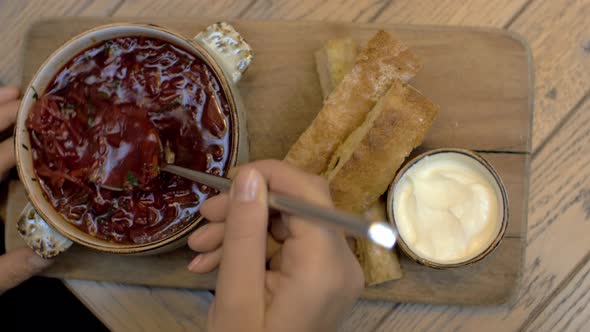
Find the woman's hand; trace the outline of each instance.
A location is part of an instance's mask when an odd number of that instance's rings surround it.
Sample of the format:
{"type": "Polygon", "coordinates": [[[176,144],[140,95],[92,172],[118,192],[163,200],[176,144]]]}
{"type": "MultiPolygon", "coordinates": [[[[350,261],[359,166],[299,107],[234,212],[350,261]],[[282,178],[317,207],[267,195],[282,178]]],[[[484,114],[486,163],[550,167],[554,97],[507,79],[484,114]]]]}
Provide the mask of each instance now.
{"type": "MultiPolygon", "coordinates": [[[[51,261],[42,258],[38,256],[29,248],[21,248],[12,251],[4,255],[0,256],[0,294],[11,288],[12,288],[34,275],[38,273],[43,269],[50,265],[51,261]]],[[[18,89],[14,87],[0,87],[0,131],[7,129],[14,123],[19,103],[18,97],[19,93],[18,89]]],[[[4,141],[0,142],[0,175],[3,177],[15,164],[14,145],[13,138],[9,138],[4,141]]]]}
{"type": "MultiPolygon", "coordinates": [[[[4,131],[14,124],[20,101],[17,99],[19,95],[19,90],[15,87],[0,87],[0,131],[4,131]]],[[[12,137],[0,142],[0,175],[3,179],[4,176],[11,168],[15,166],[15,162],[14,141],[12,137]]]]}
{"type": "Polygon", "coordinates": [[[266,242],[269,219],[267,203],[267,189],[283,193],[326,207],[332,206],[328,187],[324,179],[303,172],[282,162],[269,160],[251,163],[238,168],[229,194],[221,194],[210,199],[203,204],[201,212],[211,223],[194,232],[189,239],[189,245],[194,250],[202,252],[189,265],[189,269],[197,273],[207,272],[219,265],[219,270],[215,300],[209,311],[209,326],[211,331],[333,331],[349,311],[363,288],[364,282],[361,268],[348,246],[343,234],[295,216],[279,215],[270,223],[271,235],[284,245],[270,260],[270,270],[266,269],[266,242]]]}

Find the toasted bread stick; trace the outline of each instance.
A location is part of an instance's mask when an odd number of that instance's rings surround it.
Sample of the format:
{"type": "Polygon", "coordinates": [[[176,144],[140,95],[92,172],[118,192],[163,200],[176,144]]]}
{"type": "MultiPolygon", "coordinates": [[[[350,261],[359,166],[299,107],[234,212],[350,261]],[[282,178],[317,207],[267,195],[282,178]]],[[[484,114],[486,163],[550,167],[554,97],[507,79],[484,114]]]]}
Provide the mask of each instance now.
{"type": "Polygon", "coordinates": [[[325,174],[328,179],[333,198],[336,206],[352,212],[361,213],[377,201],[380,196],[386,191],[400,166],[413,149],[422,143],[438,112],[438,106],[434,104],[408,84],[399,80],[395,80],[391,87],[367,116],[366,120],[341,144],[333,155],[325,174]]]}
{"type": "MultiPolygon", "coordinates": [[[[355,61],[351,61],[357,54],[357,48],[355,43],[350,39],[329,40],[321,49],[316,52],[316,65],[324,97],[330,94],[334,86],[338,85],[348,71],[350,71],[355,61]]],[[[397,253],[393,251],[382,248],[364,239],[350,239],[351,247],[361,266],[365,277],[366,285],[371,286],[384,282],[398,279],[403,276],[397,253]]],[[[371,206],[365,213],[366,217],[372,220],[386,220],[385,204],[382,200],[371,206]]]]}
{"type": "MultiPolygon", "coordinates": [[[[385,282],[400,279],[404,275],[400,265],[398,256],[394,249],[387,249],[375,244],[369,240],[363,239],[355,239],[354,243],[353,250],[362,267],[365,278],[365,285],[372,286],[385,282]]],[[[365,217],[370,220],[387,220],[386,213],[386,201],[382,198],[368,208],[364,213],[365,217]]]]}
{"type": "Polygon", "coordinates": [[[358,56],[353,67],[327,98],[322,109],[307,129],[292,146],[284,160],[310,173],[319,174],[325,170],[335,150],[346,137],[364,121],[366,115],[389,88],[394,79],[398,79],[406,81],[413,77],[420,67],[418,61],[405,45],[396,40],[389,34],[380,30],[368,43],[358,56]]]}
{"type": "Polygon", "coordinates": [[[350,71],[354,64],[358,53],[357,45],[351,38],[341,39],[328,40],[320,50],[316,51],[315,56],[317,69],[323,96],[325,100],[329,95],[342,80],[346,74],[350,71]]]}

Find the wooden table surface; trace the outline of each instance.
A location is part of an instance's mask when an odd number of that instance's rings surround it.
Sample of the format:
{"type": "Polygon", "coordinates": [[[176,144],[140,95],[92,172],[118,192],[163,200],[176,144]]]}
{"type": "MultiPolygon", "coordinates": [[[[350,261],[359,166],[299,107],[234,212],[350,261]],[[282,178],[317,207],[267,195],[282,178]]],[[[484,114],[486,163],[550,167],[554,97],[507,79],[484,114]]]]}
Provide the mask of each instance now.
{"type": "MultiPolygon", "coordinates": [[[[21,47],[28,26],[37,19],[50,16],[157,16],[180,17],[202,16],[254,20],[307,20],[477,26],[504,28],[519,33],[529,41],[534,58],[535,84],[533,143],[528,229],[525,269],[519,294],[512,304],[500,307],[480,308],[386,303],[359,301],[348,319],[342,323],[341,331],[521,331],[582,331],[590,329],[590,208],[590,67],[590,0],[392,0],[388,1],[332,0],[328,1],[296,0],[273,1],[255,0],[83,0],[79,1],[55,0],[0,0],[0,82],[19,85],[21,47]]],[[[207,308],[213,297],[207,292],[149,288],[85,281],[65,280],[66,285],[113,331],[204,331],[207,308]]]]}

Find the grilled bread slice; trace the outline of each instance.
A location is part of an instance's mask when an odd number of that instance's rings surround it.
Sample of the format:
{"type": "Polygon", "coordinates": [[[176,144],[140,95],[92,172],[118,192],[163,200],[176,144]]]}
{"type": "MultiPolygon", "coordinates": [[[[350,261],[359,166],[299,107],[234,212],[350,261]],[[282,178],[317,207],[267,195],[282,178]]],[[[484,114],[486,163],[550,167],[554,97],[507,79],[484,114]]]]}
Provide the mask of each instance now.
{"type": "Polygon", "coordinates": [[[311,124],[290,149],[284,160],[310,173],[319,174],[325,170],[335,150],[346,137],[363,122],[367,114],[391,85],[395,79],[406,81],[413,77],[420,67],[418,61],[408,48],[384,31],[379,31],[368,43],[358,56],[352,69],[328,96],[323,107],[311,124]]]}
{"type": "Polygon", "coordinates": [[[378,200],[381,195],[386,191],[400,166],[413,149],[422,143],[440,108],[426,98],[417,90],[401,80],[394,80],[392,86],[369,113],[363,123],[350,134],[334,153],[324,174],[329,181],[333,199],[337,207],[353,212],[361,213],[378,200]]]}

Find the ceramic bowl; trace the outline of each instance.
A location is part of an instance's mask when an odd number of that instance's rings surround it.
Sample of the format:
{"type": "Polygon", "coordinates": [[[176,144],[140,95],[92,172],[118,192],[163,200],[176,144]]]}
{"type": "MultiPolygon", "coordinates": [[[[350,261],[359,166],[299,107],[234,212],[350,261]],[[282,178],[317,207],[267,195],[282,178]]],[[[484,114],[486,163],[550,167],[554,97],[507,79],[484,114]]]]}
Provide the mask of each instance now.
{"type": "Polygon", "coordinates": [[[404,240],[402,230],[399,233],[398,243],[403,252],[416,262],[427,267],[438,269],[446,269],[466,266],[480,261],[489,255],[500,243],[504,236],[507,227],[509,214],[508,207],[508,199],[505,187],[500,177],[491,165],[480,155],[472,151],[464,149],[442,148],[423,153],[409,161],[398,173],[388,191],[387,213],[389,219],[395,226],[399,230],[394,210],[394,203],[396,187],[407,172],[415,165],[424,159],[434,155],[447,153],[458,154],[468,162],[482,170],[483,174],[487,178],[494,189],[498,198],[500,226],[496,235],[488,247],[476,256],[464,261],[452,263],[445,263],[435,262],[422,257],[412,249],[410,245],[404,240]]]}
{"type": "Polygon", "coordinates": [[[245,110],[236,86],[242,75],[250,65],[253,55],[251,48],[230,24],[221,22],[210,26],[193,38],[187,38],[174,32],[158,26],[152,25],[125,23],[105,25],[92,29],[72,38],[55,51],[42,65],[33,78],[25,92],[17,116],[15,131],[15,146],[18,172],[31,203],[23,212],[18,223],[19,231],[27,244],[44,257],[54,256],[65,250],[74,242],[89,248],[106,252],[120,254],[156,254],[184,245],[189,234],[202,220],[201,215],[195,215],[187,226],[163,239],[145,244],[120,244],[99,239],[84,232],[65,220],[57,210],[48,202],[38,181],[33,166],[28,133],[25,123],[35,101],[36,93],[43,93],[55,76],[68,61],[84,50],[109,39],[126,36],[142,36],[160,39],[188,51],[205,62],[215,73],[221,84],[230,106],[232,121],[232,138],[227,168],[247,160],[248,149],[245,110]]]}

